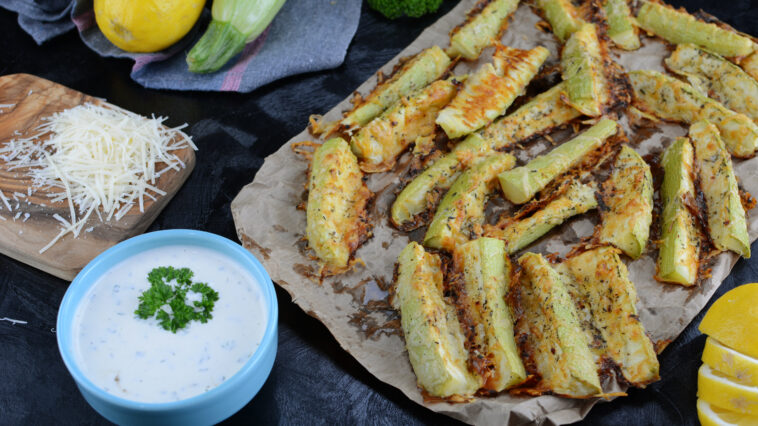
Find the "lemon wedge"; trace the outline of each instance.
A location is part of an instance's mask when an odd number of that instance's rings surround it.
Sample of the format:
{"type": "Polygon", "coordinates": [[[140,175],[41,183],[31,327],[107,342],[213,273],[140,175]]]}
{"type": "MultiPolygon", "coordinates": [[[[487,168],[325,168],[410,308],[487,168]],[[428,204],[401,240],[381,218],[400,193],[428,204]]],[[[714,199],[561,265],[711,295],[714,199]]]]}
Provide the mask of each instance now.
{"type": "Polygon", "coordinates": [[[726,293],[713,304],[704,317],[699,327],[700,331],[716,339],[725,346],[752,357],[758,359],[758,335],[758,283],[753,283],[740,286],[726,293]]]}
{"type": "Polygon", "coordinates": [[[758,386],[758,359],[753,358],[733,350],[723,345],[713,338],[708,336],[702,356],[702,361],[710,366],[712,369],[731,377],[738,383],[751,386],[758,386]]]}
{"type": "Polygon", "coordinates": [[[758,417],[756,417],[721,409],[710,404],[706,401],[702,399],[697,399],[697,407],[698,417],[702,426],[758,426],[758,417]]]}
{"type": "Polygon", "coordinates": [[[703,364],[700,368],[698,374],[698,397],[714,405],[726,410],[747,414],[754,416],[758,416],[758,387],[749,386],[735,382],[731,378],[711,369],[707,364],[703,364]]]}

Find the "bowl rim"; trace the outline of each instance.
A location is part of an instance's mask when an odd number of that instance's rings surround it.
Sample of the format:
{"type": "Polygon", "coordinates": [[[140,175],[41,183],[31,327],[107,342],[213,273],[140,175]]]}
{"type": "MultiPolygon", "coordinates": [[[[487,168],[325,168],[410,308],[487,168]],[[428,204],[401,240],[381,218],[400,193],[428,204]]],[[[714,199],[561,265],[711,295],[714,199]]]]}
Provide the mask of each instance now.
{"type": "Polygon", "coordinates": [[[272,281],[265,269],[254,255],[235,242],[222,236],[204,231],[185,229],[172,229],[151,232],[132,237],[109,248],[90,261],[77,275],[68,287],[59,307],[56,324],[56,337],[58,348],[67,369],[78,386],[109,404],[126,409],[153,412],[180,410],[207,402],[221,396],[243,384],[247,377],[255,373],[277,338],[278,306],[275,289],[272,281]],[[92,382],[76,363],[72,347],[63,344],[63,334],[72,332],[73,326],[73,319],[82,299],[101,275],[126,257],[119,257],[126,251],[129,257],[146,250],[138,247],[147,242],[156,242],[150,249],[167,245],[182,244],[176,242],[160,244],[172,238],[178,238],[189,244],[201,242],[213,243],[202,247],[218,251],[220,246],[231,250],[236,256],[230,256],[252,275],[260,284],[268,312],[265,332],[258,347],[248,361],[233,375],[214,388],[200,394],[176,401],[155,403],[134,401],[109,393],[92,382]]]}

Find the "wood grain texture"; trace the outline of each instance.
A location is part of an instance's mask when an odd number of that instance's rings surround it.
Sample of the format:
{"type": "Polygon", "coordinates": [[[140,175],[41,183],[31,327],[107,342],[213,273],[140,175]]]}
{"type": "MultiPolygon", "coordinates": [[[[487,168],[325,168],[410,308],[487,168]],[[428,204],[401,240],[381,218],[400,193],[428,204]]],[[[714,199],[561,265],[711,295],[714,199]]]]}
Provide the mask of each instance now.
{"type": "MultiPolygon", "coordinates": [[[[69,233],[41,255],[39,251],[61,231],[60,223],[52,216],[56,213],[69,220],[69,208],[66,202],[51,203],[48,198],[52,190],[40,189],[27,198],[20,197],[16,208],[17,201],[11,199],[12,213],[3,205],[0,214],[7,220],[0,220],[0,253],[4,254],[63,279],[70,280],[93,258],[116,243],[143,232],[153,221],[189,176],[195,164],[195,155],[191,147],[173,152],[185,163],[186,167],[178,171],[171,170],[160,176],[155,186],[166,192],[166,196],[158,196],[155,201],[145,198],[144,213],[135,204],[122,219],[103,222],[93,213],[82,229],[92,228],[91,232],[82,231],[76,239],[69,233]],[[21,218],[13,219],[20,210],[21,218]],[[24,220],[24,213],[30,213],[28,219],[24,220]]],[[[0,147],[12,139],[30,137],[36,133],[34,129],[52,114],[86,103],[108,104],[101,100],[44,79],[27,74],[15,74],[0,77],[0,104],[8,104],[12,107],[0,109],[0,147]]],[[[9,199],[14,192],[26,194],[32,182],[23,170],[9,171],[4,162],[0,161],[0,189],[9,199]]]]}

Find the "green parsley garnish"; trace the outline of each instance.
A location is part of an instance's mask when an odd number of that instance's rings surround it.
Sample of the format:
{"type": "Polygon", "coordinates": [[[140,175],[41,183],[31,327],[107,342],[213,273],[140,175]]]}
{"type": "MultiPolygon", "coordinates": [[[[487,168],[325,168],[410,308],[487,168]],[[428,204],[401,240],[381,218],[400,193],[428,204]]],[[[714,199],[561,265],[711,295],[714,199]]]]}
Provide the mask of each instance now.
{"type": "Polygon", "coordinates": [[[146,319],[155,316],[163,328],[174,333],[179,329],[184,328],[190,321],[195,320],[204,323],[211,319],[215,301],[219,299],[218,293],[205,283],[192,283],[193,272],[188,268],[175,269],[174,267],[158,267],[149,272],[147,278],[151,285],[149,289],[144,291],[139,298],[140,303],[135,313],[139,318],[146,319]],[[188,290],[202,295],[202,300],[194,301],[191,306],[186,303],[186,297],[188,290]],[[169,305],[171,313],[164,310],[163,305],[169,305]],[[173,286],[170,281],[176,281],[173,286]]]}

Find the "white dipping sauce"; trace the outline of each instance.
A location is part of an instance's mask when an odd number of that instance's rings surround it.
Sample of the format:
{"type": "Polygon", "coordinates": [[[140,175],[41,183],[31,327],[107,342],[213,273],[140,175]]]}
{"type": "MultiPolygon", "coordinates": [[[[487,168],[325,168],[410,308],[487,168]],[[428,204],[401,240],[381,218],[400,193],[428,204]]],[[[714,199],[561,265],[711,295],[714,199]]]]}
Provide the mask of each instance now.
{"type": "MultiPolygon", "coordinates": [[[[196,246],[174,245],[152,249],[125,259],[106,272],[85,295],[74,316],[74,350],[77,363],[88,378],[109,393],[130,400],[154,403],[182,400],[210,390],[232,376],[247,362],[261,342],[266,326],[267,310],[264,304],[262,292],[254,277],[234,260],[215,251],[196,246]],[[188,267],[194,272],[192,282],[205,282],[220,295],[212,311],[213,318],[204,324],[194,320],[175,333],[163,329],[154,317],[146,320],[138,318],[134,312],[139,304],[138,296],[151,287],[146,275],[154,268],[163,266],[188,267]]],[[[192,293],[187,294],[188,305],[192,293]]]]}

